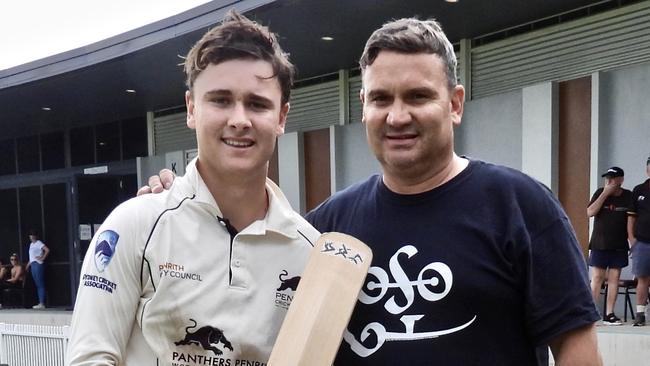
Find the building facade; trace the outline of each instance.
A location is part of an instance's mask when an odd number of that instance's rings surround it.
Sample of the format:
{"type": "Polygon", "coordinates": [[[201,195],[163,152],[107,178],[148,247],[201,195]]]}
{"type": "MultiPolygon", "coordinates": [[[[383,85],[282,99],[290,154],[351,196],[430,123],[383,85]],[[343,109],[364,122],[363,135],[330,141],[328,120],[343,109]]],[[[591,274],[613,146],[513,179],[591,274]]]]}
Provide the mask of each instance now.
{"type": "Polygon", "coordinates": [[[459,61],[459,78],[469,92],[462,125],[456,130],[456,149],[461,154],[517,168],[541,180],[557,194],[569,214],[582,245],[586,248],[590,226],[585,213],[590,194],[600,182],[599,172],[614,164],[626,169],[626,188],[644,180],[643,165],[650,151],[650,104],[645,101],[650,92],[650,1],[532,1],[528,13],[515,1],[499,1],[484,19],[477,4],[416,1],[404,3],[386,0],[373,7],[360,0],[358,9],[350,9],[346,2],[287,1],[215,1],[181,14],[89,46],[0,72],[0,246],[0,259],[15,252],[27,259],[28,230],[36,228],[52,251],[48,260],[48,306],[72,306],[82,258],[95,230],[114,206],[133,196],[144,178],[165,166],[182,175],[184,165],[195,153],[194,133],[185,126],[183,75],[177,55],[184,55],[193,43],[232,7],[274,28],[300,71],[292,96],[286,134],[279,139],[269,175],[280,184],[297,210],[305,213],[332,193],[381,170],[366,145],[358,95],[362,80],[355,62],[370,31],[391,18],[415,15],[438,18],[455,44],[459,61]],[[499,15],[508,7],[510,16],[499,15]]]}

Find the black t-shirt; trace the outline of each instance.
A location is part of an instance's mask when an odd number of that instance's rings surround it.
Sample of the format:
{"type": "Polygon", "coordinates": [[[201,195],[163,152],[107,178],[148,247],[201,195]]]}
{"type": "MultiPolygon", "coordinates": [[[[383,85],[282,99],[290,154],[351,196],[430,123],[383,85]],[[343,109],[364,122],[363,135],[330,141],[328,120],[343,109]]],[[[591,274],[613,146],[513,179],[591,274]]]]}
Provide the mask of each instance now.
{"type": "MultiPolygon", "coordinates": [[[[606,198],[601,208],[594,218],[594,225],[592,235],[590,241],[590,249],[603,250],[628,250],[629,246],[627,240],[627,215],[632,197],[632,192],[626,189],[622,189],[622,193],[618,196],[611,195],[606,198]]],[[[604,188],[598,188],[590,200],[590,206],[601,194],[604,188]]]]}
{"type": "Polygon", "coordinates": [[[386,188],[380,176],[374,176],[333,196],[306,216],[320,232],[339,231],[358,237],[373,249],[372,265],[335,362],[335,366],[432,365],[458,366],[482,365],[517,366],[545,364],[546,344],[560,333],[598,321],[599,317],[590,293],[585,262],[565,213],[547,188],[518,171],[478,161],[470,161],[470,165],[450,181],[430,191],[413,195],[399,195],[386,188]]]}
{"type": "Polygon", "coordinates": [[[643,183],[634,187],[632,194],[632,202],[630,206],[630,214],[636,216],[636,221],[634,231],[635,238],[644,242],[650,242],[650,178],[643,183]]]}

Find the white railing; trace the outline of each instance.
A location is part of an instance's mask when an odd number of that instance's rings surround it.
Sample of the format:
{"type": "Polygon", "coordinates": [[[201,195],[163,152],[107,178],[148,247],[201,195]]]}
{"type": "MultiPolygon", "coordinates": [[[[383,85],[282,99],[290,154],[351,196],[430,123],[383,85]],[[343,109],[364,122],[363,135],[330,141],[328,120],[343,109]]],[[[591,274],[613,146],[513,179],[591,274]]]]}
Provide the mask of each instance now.
{"type": "Polygon", "coordinates": [[[0,364],[6,364],[12,366],[65,366],[65,354],[69,337],[69,326],[50,326],[0,323],[0,364]]]}

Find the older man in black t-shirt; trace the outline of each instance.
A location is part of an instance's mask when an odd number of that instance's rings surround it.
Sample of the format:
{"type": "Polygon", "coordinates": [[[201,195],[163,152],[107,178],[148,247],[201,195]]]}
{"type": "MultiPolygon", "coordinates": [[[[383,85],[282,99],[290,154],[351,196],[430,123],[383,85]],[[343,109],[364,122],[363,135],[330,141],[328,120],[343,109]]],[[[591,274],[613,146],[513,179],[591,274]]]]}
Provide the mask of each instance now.
{"type": "Polygon", "coordinates": [[[622,268],[628,266],[627,214],[632,192],[621,187],[624,180],[624,170],[615,166],[610,168],[601,176],[605,178],[605,185],[594,192],[587,209],[588,217],[594,217],[594,226],[589,245],[590,251],[589,263],[592,268],[591,288],[594,301],[598,302],[601,287],[607,274],[608,288],[606,310],[602,320],[605,325],[622,325],[621,321],[614,313],[614,307],[618,292],[618,285],[622,268]]]}

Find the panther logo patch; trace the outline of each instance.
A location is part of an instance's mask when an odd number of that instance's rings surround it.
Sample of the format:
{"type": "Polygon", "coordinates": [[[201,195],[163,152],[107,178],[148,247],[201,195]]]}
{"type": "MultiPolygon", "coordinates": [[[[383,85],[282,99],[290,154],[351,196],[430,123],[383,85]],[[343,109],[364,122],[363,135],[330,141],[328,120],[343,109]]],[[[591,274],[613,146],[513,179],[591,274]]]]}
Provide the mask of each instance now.
{"type": "Polygon", "coordinates": [[[225,336],[221,329],[211,326],[203,326],[194,332],[190,332],[190,329],[197,327],[197,322],[193,319],[189,318],[194,324],[185,328],[186,334],[183,339],[173,343],[176,345],[196,345],[201,347],[205,350],[211,351],[215,354],[220,356],[224,352],[216,346],[220,343],[224,346],[223,347],[233,352],[233,347],[230,341],[225,336]]]}
{"type": "Polygon", "coordinates": [[[284,270],[283,270],[279,276],[279,280],[282,281],[278,289],[277,287],[277,291],[283,291],[287,289],[291,289],[292,291],[296,291],[300,280],[301,278],[300,276],[296,276],[286,279],[285,279],[288,274],[288,271],[284,270]]]}

